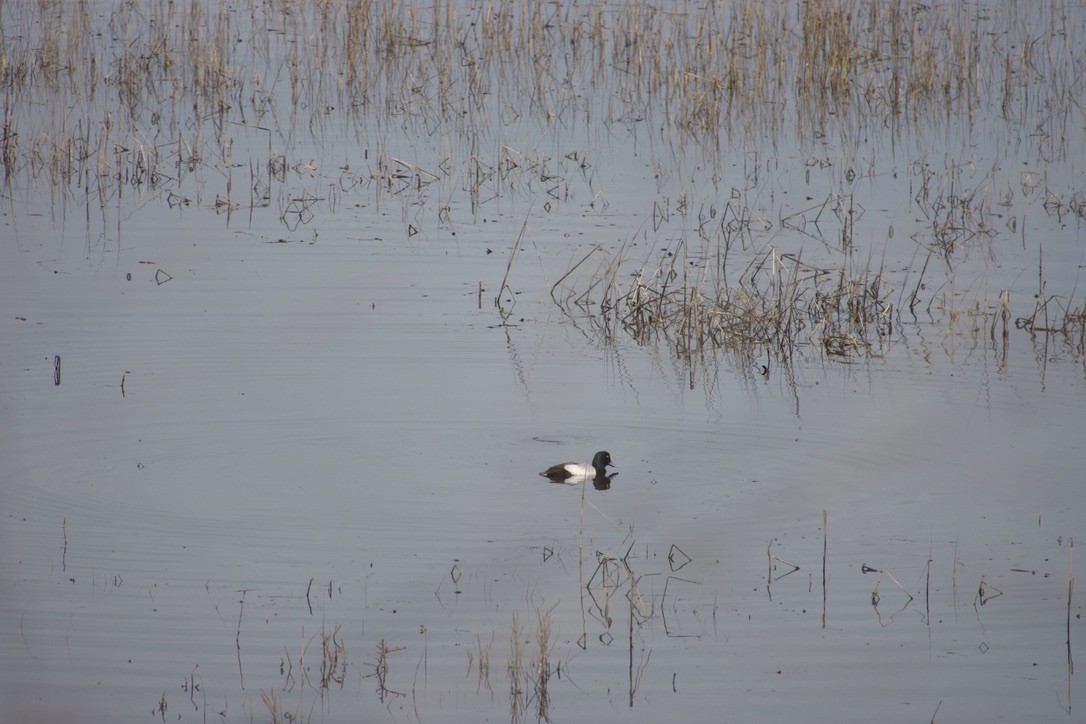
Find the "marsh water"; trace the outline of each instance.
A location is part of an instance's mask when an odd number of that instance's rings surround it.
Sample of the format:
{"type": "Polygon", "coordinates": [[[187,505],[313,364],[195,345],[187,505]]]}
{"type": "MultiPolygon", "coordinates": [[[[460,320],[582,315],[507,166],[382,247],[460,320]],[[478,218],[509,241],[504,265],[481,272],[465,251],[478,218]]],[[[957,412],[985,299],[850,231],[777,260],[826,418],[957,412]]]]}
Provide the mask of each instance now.
{"type": "Polygon", "coordinates": [[[0,7],[5,58],[0,311],[0,721],[436,721],[1081,721],[1082,559],[1073,546],[1086,530],[1086,356],[1083,344],[1086,134],[1083,114],[1086,13],[1076,2],[910,4],[447,3],[6,3],[0,7]],[[610,486],[551,484],[536,472],[607,449],[618,467],[610,486]],[[631,300],[649,292],[681,305],[644,311],[631,300]],[[742,301],[749,327],[714,327],[742,301]]]}

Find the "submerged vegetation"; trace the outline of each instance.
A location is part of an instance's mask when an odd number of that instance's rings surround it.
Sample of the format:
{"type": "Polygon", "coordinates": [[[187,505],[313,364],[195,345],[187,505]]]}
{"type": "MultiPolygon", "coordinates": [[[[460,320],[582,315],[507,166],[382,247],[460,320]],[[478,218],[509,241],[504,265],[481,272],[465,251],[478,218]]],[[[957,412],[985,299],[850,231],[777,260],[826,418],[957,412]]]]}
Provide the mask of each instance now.
{"type": "MultiPolygon", "coordinates": [[[[1053,660],[1066,656],[1066,681],[1073,681],[1073,538],[1050,541],[1052,558],[1038,571],[1007,561],[995,565],[988,549],[963,556],[958,541],[903,540],[866,549],[867,560],[855,559],[836,569],[859,575],[832,584],[828,513],[793,524],[806,534],[772,537],[759,552],[758,574],[741,586],[748,594],[720,599],[734,572],[720,570],[720,561],[700,561],[675,544],[661,550],[637,541],[632,526],[615,526],[595,503],[587,503],[612,529],[612,537],[584,530],[585,499],[582,486],[581,527],[576,541],[539,546],[541,566],[576,584],[580,596],[548,600],[534,588],[519,602],[505,600],[475,570],[467,575],[455,564],[434,592],[443,610],[442,587],[452,582],[456,599],[502,601],[488,617],[446,620],[447,609],[411,633],[367,604],[349,628],[357,636],[378,637],[371,653],[348,654],[344,624],[325,625],[326,611],[314,609],[308,592],[266,594],[262,606],[272,608],[276,599],[296,602],[277,611],[280,620],[243,625],[240,611],[236,631],[237,671],[223,672],[224,657],[210,663],[211,676],[198,664],[182,675],[180,688],[155,693],[154,715],[165,721],[173,700],[178,721],[206,720],[209,707],[222,718],[238,709],[261,722],[309,721],[378,708],[416,722],[435,711],[445,717],[505,708],[511,723],[560,721],[582,695],[608,703],[613,712],[652,709],[661,695],[685,693],[686,682],[699,680],[698,667],[680,666],[701,647],[722,645],[718,655],[738,665],[742,656],[725,643],[731,638],[798,637],[801,649],[811,645],[789,621],[797,618],[808,631],[818,629],[823,647],[835,624],[853,610],[873,628],[898,631],[903,658],[934,635],[947,647],[946,655],[965,656],[977,640],[984,649],[984,621],[1002,633],[1013,627],[1000,605],[1004,595],[1051,603],[1066,643],[1052,639],[1038,646],[1053,660]],[[374,618],[397,633],[397,643],[366,631],[374,618]],[[492,625],[505,629],[507,638],[477,630],[492,625]],[[585,547],[588,540],[606,541],[605,552],[585,547]],[[306,632],[306,622],[322,618],[319,632],[306,632]],[[290,627],[302,622],[300,642],[290,627]],[[580,624],[561,631],[561,622],[580,624]],[[235,690],[234,675],[244,686],[235,690]],[[946,639],[948,625],[956,634],[946,639]]],[[[356,595],[364,582],[329,580],[321,605],[357,617],[356,595]]],[[[1070,686],[1060,704],[1071,706],[1070,686]]],[[[959,707],[970,697],[956,694],[959,707]]]]}
{"type": "Polygon", "coordinates": [[[1026,211],[1078,228],[1086,218],[1086,202],[1072,170],[1081,155],[1086,72],[1085,12],[1072,2],[915,4],[904,0],[814,0],[794,3],[528,2],[243,2],[238,7],[198,2],[100,3],[7,3],[0,7],[0,85],[3,101],[0,191],[14,205],[48,192],[56,215],[72,208],[96,209],[104,231],[109,216],[150,196],[179,210],[197,208],[247,219],[269,213],[291,232],[362,198],[400,206],[405,234],[434,236],[478,220],[504,203],[526,201],[546,215],[560,209],[599,218],[618,214],[623,190],[609,187],[619,157],[644,156],[652,170],[653,213],[614,250],[601,245],[594,274],[566,274],[551,294],[570,315],[641,340],[666,339],[681,357],[720,347],[752,359],[765,355],[787,362],[800,349],[820,350],[831,357],[879,354],[902,327],[923,318],[972,319],[997,348],[1018,328],[1075,357],[1083,355],[1086,311],[1073,273],[1049,290],[1040,248],[1034,255],[1039,283],[1028,288],[999,278],[962,297],[1012,243],[1026,247],[1026,211]],[[902,233],[864,208],[889,200],[902,233]],[[994,158],[976,150],[980,139],[997,153],[994,158]]]}

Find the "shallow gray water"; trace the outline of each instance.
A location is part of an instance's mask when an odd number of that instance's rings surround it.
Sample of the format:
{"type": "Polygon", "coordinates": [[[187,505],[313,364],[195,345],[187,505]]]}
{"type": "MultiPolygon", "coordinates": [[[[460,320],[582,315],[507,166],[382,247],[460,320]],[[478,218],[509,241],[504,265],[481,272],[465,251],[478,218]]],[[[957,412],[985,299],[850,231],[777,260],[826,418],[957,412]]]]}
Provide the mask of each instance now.
{"type": "Polygon", "coordinates": [[[4,319],[4,650],[8,714],[105,721],[152,712],[165,692],[170,716],[199,719],[206,709],[266,717],[258,692],[276,689],[289,710],[337,722],[388,706],[396,717],[470,721],[508,711],[507,668],[512,614],[533,641],[538,611],[551,611],[554,652],[563,672],[550,683],[550,715],[557,720],[590,716],[653,720],[670,707],[709,719],[723,694],[736,712],[790,720],[815,709],[836,720],[929,719],[941,701],[940,720],[1059,718],[1078,685],[1067,669],[1066,610],[1071,538],[1081,527],[1082,370],[1076,365],[1039,366],[1027,343],[998,371],[987,361],[893,359],[839,366],[801,365],[793,387],[721,367],[708,388],[688,389],[685,375],[654,350],[587,338],[541,299],[520,295],[525,321],[502,327],[490,308],[478,309],[471,279],[498,277],[504,260],[430,245],[385,251],[324,231],[316,244],[269,245],[220,230],[201,231],[193,244],[171,235],[146,236],[140,253],[175,276],[159,287],[134,253],[56,274],[34,262],[4,276],[4,305],[26,320],[4,319]],[[604,616],[582,595],[601,555],[628,559],[643,598],[633,641],[634,693],[630,704],[629,601],[619,585],[604,616]],[[280,672],[284,657],[319,659],[320,627],[340,629],[348,663],[344,684],[320,694],[280,672]],[[606,492],[545,483],[534,471],[603,447],[612,451],[621,472],[606,492]],[[373,648],[382,639],[392,646],[385,703],[374,693],[373,648]],[[769,542],[775,555],[801,568],[767,588],[769,542]],[[910,602],[888,577],[879,582],[879,606],[870,605],[878,573],[862,573],[863,564],[888,572],[916,598],[910,602]],[[672,545],[693,560],[673,574],[667,558],[672,545]],[[488,683],[478,670],[480,643],[492,646],[488,683]],[[828,517],[825,601],[822,588],[823,509],[828,517]],[[982,581],[1004,593],[980,606],[977,591],[982,581]],[[179,685],[191,674],[200,688],[192,702],[179,685]],[[62,357],[62,384],[53,385],[53,354],[62,357]]]}
{"type": "MultiPolygon", "coordinates": [[[[1078,721],[1084,690],[1072,662],[1082,640],[1081,595],[1069,587],[1084,571],[1071,546],[1086,524],[1083,481],[1086,363],[1075,345],[1013,328],[1004,347],[989,334],[990,317],[970,324],[971,303],[1007,287],[1016,303],[1036,288],[1037,248],[1043,239],[1048,284],[1081,303],[1082,223],[1044,214],[1041,195],[1015,195],[1019,228],[966,255],[976,267],[952,279],[954,310],[921,315],[876,355],[839,358],[808,349],[789,364],[719,353],[684,361],[665,343],[640,345],[554,303],[548,290],[595,245],[647,260],[698,225],[677,211],[656,231],[651,206],[686,185],[724,204],[745,173],[740,162],[685,168],[694,181],[662,181],[642,140],[612,137],[596,158],[597,172],[559,205],[513,188],[472,216],[467,199],[451,195],[449,224],[424,204],[423,234],[405,235],[408,202],[360,187],[295,230],[273,210],[218,215],[209,202],[179,209],[160,198],[132,195],[104,210],[8,186],[0,258],[0,715],[2,721],[273,721],[273,709],[304,721],[658,720],[719,721],[722,706],[733,719],[792,721],[1078,721]],[[620,471],[609,490],[547,483],[535,473],[562,459],[588,459],[596,449],[609,449],[620,471]],[[504,316],[492,303],[514,254],[508,280],[517,300],[504,316]],[[336,631],[337,659],[323,657],[321,634],[336,631]],[[593,207],[591,187],[606,189],[608,207],[593,207]],[[727,177],[714,192],[705,181],[714,171],[727,177]]],[[[868,207],[855,255],[915,269],[907,164],[870,144],[880,170],[851,188],[868,207]]],[[[805,151],[781,149],[764,196],[825,196],[839,170],[804,181],[805,151]]],[[[344,156],[359,164],[359,148],[327,141],[312,148],[325,180],[344,156]]],[[[1050,172],[1072,190],[1081,187],[1082,143],[1050,172]]],[[[768,236],[782,250],[822,246],[779,229],[777,212],[768,236]]],[[[439,164],[422,141],[411,158],[439,164]]],[[[986,185],[1021,181],[1016,167],[986,185]]]]}

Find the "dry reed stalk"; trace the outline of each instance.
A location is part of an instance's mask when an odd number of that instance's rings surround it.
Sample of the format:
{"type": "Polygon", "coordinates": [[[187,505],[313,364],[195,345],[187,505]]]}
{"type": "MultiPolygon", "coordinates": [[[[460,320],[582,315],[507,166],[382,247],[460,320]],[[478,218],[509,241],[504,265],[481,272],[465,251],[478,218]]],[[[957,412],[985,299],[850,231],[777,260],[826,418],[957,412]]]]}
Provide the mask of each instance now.
{"type": "MultiPolygon", "coordinates": [[[[482,643],[480,634],[476,634],[477,672],[477,687],[476,692],[479,693],[484,686],[488,691],[492,691],[489,678],[490,668],[490,661],[494,639],[492,634],[490,639],[485,646],[482,643]]],[[[469,669],[470,667],[471,654],[469,651],[469,669]]]]}
{"type": "Polygon", "coordinates": [[[1066,614],[1066,638],[1068,670],[1069,681],[1074,672],[1074,667],[1071,644],[1071,629],[1072,605],[1074,581],[1073,568],[1073,558],[1074,538],[1069,539],[1068,562],[1069,572],[1066,614]]]}
{"type": "Polygon", "coordinates": [[[266,691],[261,688],[260,693],[261,699],[265,705],[271,717],[272,724],[278,724],[281,715],[279,699],[274,689],[266,691]]]}
{"type": "Polygon", "coordinates": [[[822,628],[825,629],[827,620],[827,600],[828,596],[827,581],[828,545],[828,516],[825,508],[823,511],[823,534],[822,571],[822,614],[821,618],[822,628]]]}
{"type": "Polygon", "coordinates": [[[509,689],[511,716],[512,721],[518,720],[525,705],[526,695],[526,688],[522,680],[522,666],[523,656],[521,632],[519,622],[518,614],[515,610],[512,614],[512,621],[510,633],[510,648],[507,663],[507,671],[509,679],[509,689]]]}
{"type": "Polygon", "coordinates": [[[536,704],[536,715],[538,720],[549,722],[550,696],[549,684],[552,671],[550,661],[553,645],[551,630],[551,616],[556,605],[546,610],[537,610],[537,628],[536,632],[537,652],[537,658],[533,665],[534,674],[533,681],[536,704]]]}

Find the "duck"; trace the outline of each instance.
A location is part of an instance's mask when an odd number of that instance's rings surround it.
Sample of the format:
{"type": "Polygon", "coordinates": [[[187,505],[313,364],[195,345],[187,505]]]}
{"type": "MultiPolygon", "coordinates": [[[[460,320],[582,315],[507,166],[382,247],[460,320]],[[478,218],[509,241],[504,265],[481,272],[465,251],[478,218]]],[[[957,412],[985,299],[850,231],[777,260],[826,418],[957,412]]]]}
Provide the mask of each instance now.
{"type": "Polygon", "coordinates": [[[601,480],[608,479],[616,473],[609,475],[606,470],[607,466],[618,467],[612,462],[610,454],[606,451],[599,451],[593,457],[590,465],[576,462],[567,462],[554,465],[539,473],[539,475],[556,482],[579,482],[589,479],[601,480]]]}

